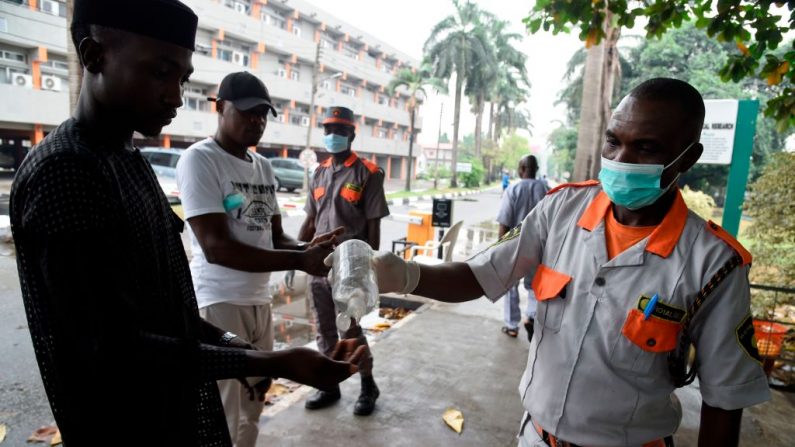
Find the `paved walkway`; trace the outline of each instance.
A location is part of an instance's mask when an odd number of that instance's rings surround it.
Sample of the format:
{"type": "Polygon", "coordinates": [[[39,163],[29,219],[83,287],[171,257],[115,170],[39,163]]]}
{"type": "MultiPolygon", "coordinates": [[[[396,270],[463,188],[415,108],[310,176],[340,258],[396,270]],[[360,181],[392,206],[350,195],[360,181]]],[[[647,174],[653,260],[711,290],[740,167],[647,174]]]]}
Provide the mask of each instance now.
{"type": "MultiPolygon", "coordinates": [[[[303,409],[303,401],[313,390],[302,386],[284,401],[266,409],[262,419],[259,446],[429,446],[516,446],[515,436],[522,413],[517,388],[528,354],[528,345],[523,329],[518,339],[510,339],[501,333],[502,303],[492,304],[483,298],[473,302],[456,305],[430,303],[379,337],[372,348],[375,359],[375,376],[382,393],[376,411],[371,417],[356,417],[351,412],[360,387],[356,376],[342,384],[343,399],[332,408],[311,412],[303,409]],[[464,430],[459,436],[442,422],[442,412],[451,407],[458,409],[465,415],[464,430]]],[[[741,446],[792,446],[795,439],[795,427],[792,422],[795,411],[795,395],[773,391],[773,401],[744,411],[741,446]]],[[[697,383],[676,392],[685,411],[682,423],[675,437],[678,447],[697,446],[701,401],[697,383]]]]}

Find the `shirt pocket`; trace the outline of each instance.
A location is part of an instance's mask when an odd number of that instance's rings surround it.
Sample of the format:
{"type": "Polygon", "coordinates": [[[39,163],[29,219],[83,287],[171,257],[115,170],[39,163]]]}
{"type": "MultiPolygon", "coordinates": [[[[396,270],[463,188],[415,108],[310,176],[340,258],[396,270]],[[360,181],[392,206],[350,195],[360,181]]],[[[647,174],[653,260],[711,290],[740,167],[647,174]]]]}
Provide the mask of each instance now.
{"type": "Polygon", "coordinates": [[[361,200],[363,192],[363,188],[358,185],[350,183],[345,183],[340,190],[340,196],[349,203],[356,204],[361,200]]]}
{"type": "Polygon", "coordinates": [[[630,309],[621,331],[618,336],[611,355],[611,362],[619,368],[639,373],[648,373],[656,364],[664,365],[667,360],[666,354],[672,351],[677,347],[681,324],[673,321],[669,321],[653,316],[645,319],[643,312],[638,309],[630,309]]]}
{"type": "Polygon", "coordinates": [[[566,292],[567,286],[571,281],[571,276],[555,270],[544,265],[540,264],[537,269],[531,285],[538,303],[537,318],[542,325],[546,328],[556,332],[560,329],[566,304],[566,292]]]}

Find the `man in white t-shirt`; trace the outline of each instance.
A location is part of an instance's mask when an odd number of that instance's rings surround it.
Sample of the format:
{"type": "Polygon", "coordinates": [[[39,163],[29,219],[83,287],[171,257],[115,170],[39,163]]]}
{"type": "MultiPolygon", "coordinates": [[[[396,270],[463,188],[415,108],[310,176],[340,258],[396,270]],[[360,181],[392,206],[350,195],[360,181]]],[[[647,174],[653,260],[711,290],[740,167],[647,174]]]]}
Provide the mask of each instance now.
{"type": "MultiPolygon", "coordinates": [[[[190,266],[200,312],[206,320],[242,338],[261,350],[273,350],[273,332],[271,316],[271,298],[268,287],[270,271],[301,270],[313,275],[325,275],[328,270],[321,261],[331,252],[335,232],[322,235],[308,244],[296,241],[283,232],[279,208],[276,197],[276,182],[270,161],[247,149],[259,143],[265,129],[268,111],[277,116],[265,86],[257,77],[245,72],[229,74],[221,83],[216,101],[219,124],[215,136],[195,143],[182,155],[177,167],[177,179],[185,216],[189,223],[193,254],[190,266]]],[[[237,447],[255,446],[259,419],[264,403],[264,394],[270,382],[266,377],[219,381],[219,387],[232,439],[237,447]]]]}

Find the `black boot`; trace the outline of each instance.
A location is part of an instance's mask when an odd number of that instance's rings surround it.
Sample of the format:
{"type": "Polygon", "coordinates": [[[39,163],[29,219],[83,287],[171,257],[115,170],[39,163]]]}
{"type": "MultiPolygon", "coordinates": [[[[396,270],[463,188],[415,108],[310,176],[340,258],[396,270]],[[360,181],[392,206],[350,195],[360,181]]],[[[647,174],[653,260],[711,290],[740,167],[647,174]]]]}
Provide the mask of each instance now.
{"type": "Polygon", "coordinates": [[[326,408],[338,401],[341,397],[339,385],[332,390],[328,391],[319,390],[311,397],[305,401],[305,408],[311,410],[326,408]]]}
{"type": "Polygon", "coordinates": [[[374,410],[376,401],[380,394],[379,390],[372,376],[367,377],[361,377],[361,392],[355,404],[353,414],[361,416],[366,416],[371,414],[374,410]]]}

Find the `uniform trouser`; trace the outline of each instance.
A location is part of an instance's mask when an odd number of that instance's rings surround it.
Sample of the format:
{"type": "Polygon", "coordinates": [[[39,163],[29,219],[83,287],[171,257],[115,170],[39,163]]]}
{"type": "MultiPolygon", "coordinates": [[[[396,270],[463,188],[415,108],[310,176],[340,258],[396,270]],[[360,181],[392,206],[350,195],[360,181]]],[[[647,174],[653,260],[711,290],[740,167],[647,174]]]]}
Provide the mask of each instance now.
{"type": "MultiPolygon", "coordinates": [[[[338,331],[336,324],[336,318],[337,312],[333,301],[331,285],[326,277],[311,276],[310,291],[317,324],[317,334],[316,338],[319,351],[328,356],[330,355],[338,339],[357,338],[359,345],[368,345],[366,338],[360,326],[353,321],[349,330],[342,332],[338,331]]],[[[373,359],[368,349],[368,354],[363,357],[358,365],[360,374],[364,376],[372,376],[373,359]]]]}
{"type": "MultiPolygon", "coordinates": [[[[217,303],[201,309],[201,315],[204,319],[220,328],[235,334],[264,351],[273,351],[273,329],[270,304],[253,306],[244,306],[222,303],[217,303]]],[[[254,447],[258,434],[260,416],[263,410],[264,402],[250,399],[248,391],[235,379],[218,381],[218,385],[231,437],[235,447],[254,447]]],[[[259,382],[264,378],[247,378],[249,384],[253,385],[259,382]]]]}
{"type": "MultiPolygon", "coordinates": [[[[504,304],[504,321],[506,326],[511,329],[517,329],[518,325],[521,320],[520,304],[519,291],[518,292],[519,282],[512,286],[503,298],[504,304]]],[[[537,306],[537,302],[533,290],[527,287],[528,295],[528,303],[526,311],[526,316],[530,319],[535,319],[537,306]]]]}

